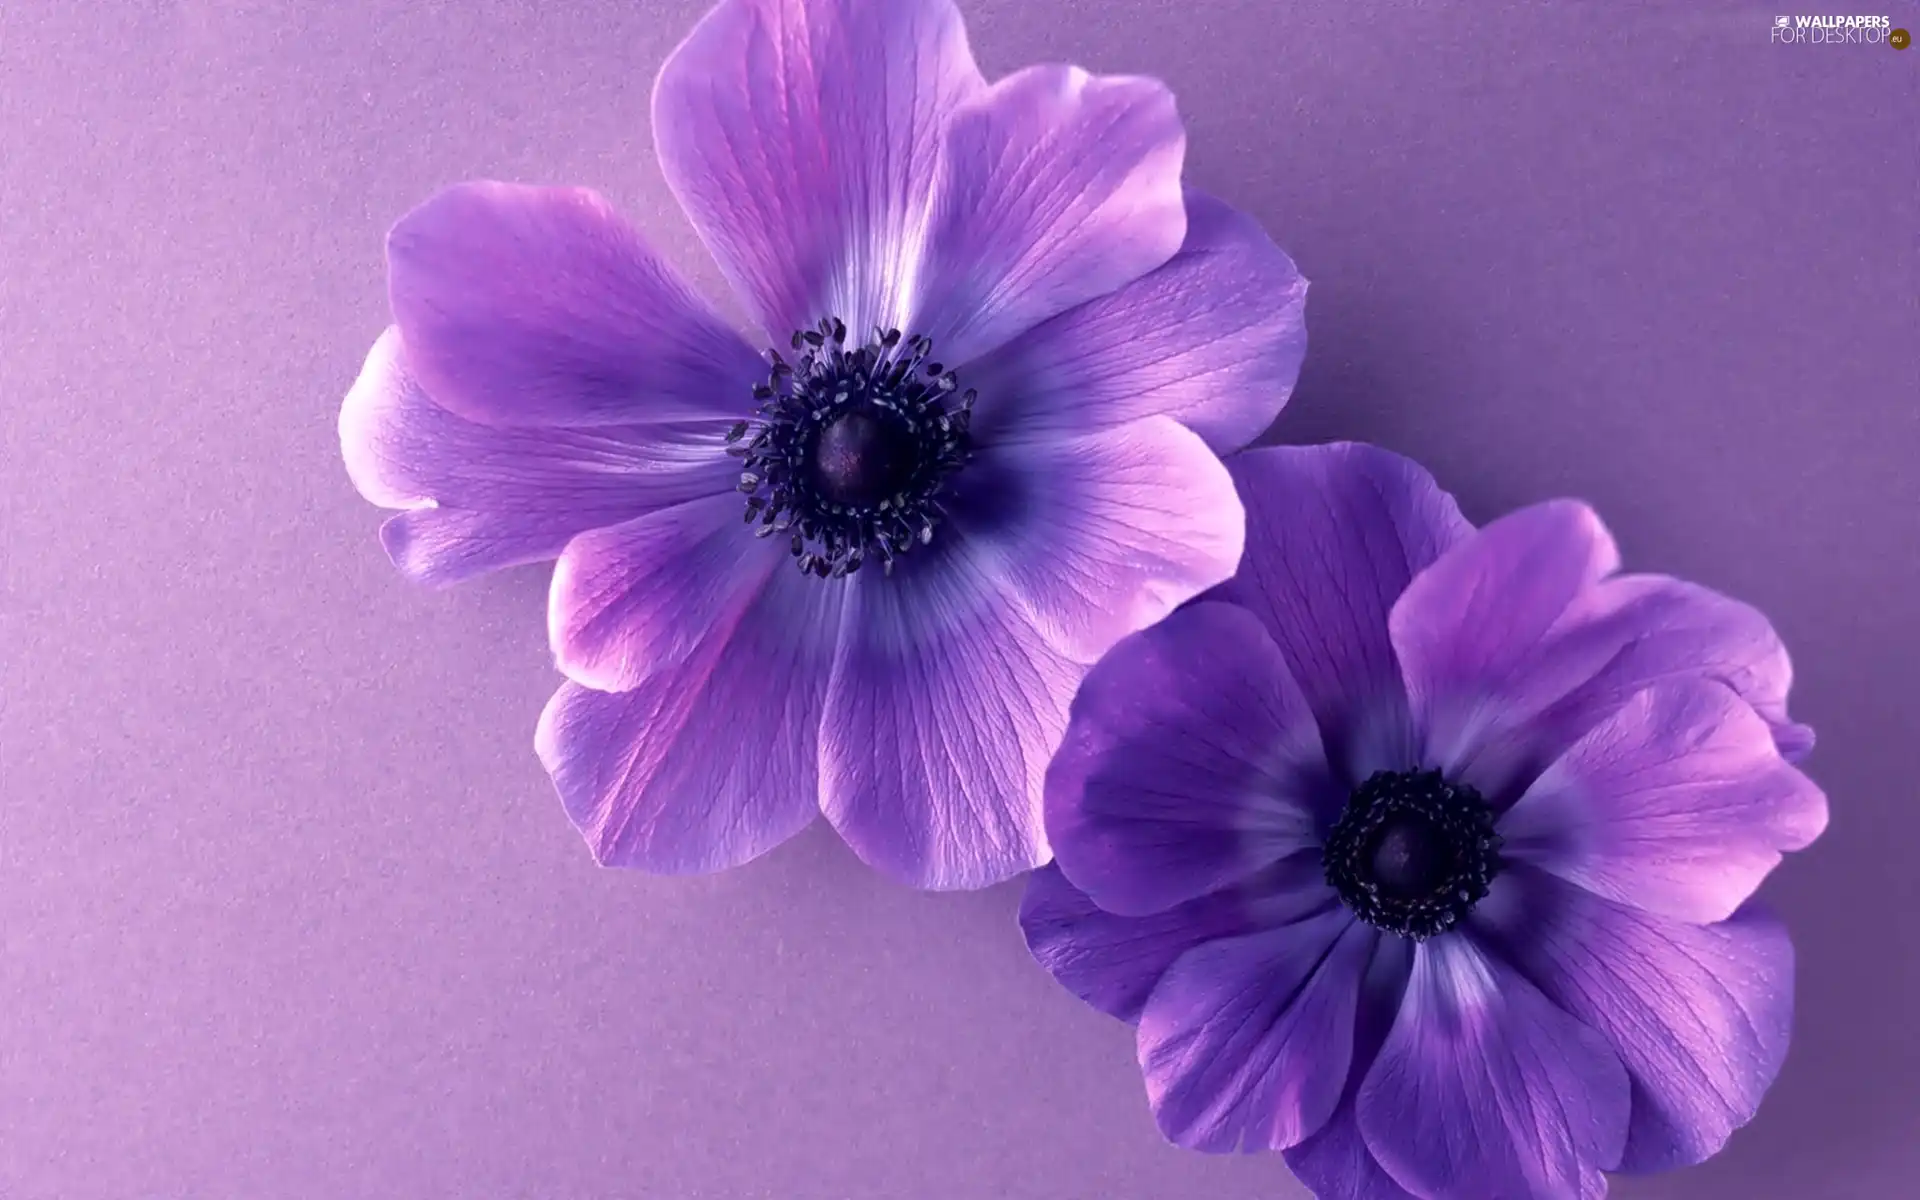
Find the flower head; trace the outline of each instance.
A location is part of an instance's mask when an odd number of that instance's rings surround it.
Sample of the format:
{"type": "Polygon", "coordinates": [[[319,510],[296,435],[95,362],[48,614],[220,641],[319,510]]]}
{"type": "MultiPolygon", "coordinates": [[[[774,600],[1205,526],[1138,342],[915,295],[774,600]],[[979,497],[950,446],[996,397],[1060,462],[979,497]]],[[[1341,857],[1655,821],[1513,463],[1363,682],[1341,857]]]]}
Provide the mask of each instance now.
{"type": "Polygon", "coordinates": [[[1139,1057],[1158,1124],[1171,1141],[1204,1150],[1278,1149],[1320,1197],[1355,1200],[1600,1197],[1606,1170],[1649,1171],[1699,1162],[1752,1116],[1788,1048],[1793,958],[1786,932],[1748,899],[1785,851],[1807,846],[1826,824],[1825,797],[1789,762],[1811,748],[1811,732],[1787,719],[1788,658],[1765,618],[1745,605],[1667,577],[1619,574],[1614,543],[1588,507],[1564,500],[1524,509],[1476,531],[1417,465],[1367,446],[1249,450],[1231,461],[1248,516],[1247,556],[1233,580],[1114,649],[1086,680],[1047,785],[1047,826],[1058,858],[1031,881],[1020,918],[1035,956],[1072,992],[1137,1026],[1139,1057]]]}
{"type": "Polygon", "coordinates": [[[344,405],[340,427],[349,473],[369,500],[400,511],[381,531],[391,558],[412,577],[445,582],[509,564],[554,559],[549,638],[567,682],[541,718],[536,745],[572,817],[601,862],[671,872],[719,869],[764,853],[823,812],[865,861],[918,886],[983,886],[1047,860],[1040,787],[1076,685],[1107,647],[1231,575],[1243,547],[1243,512],[1218,455],[1251,442],[1285,403],[1304,353],[1303,280],[1252,221],[1180,183],[1185,134],[1162,84],[1042,65],[987,83],[949,0],[722,0],[664,65],[654,96],[654,135],[666,180],[774,351],[763,355],[708,307],[598,195],[485,182],[450,188],[399,221],[388,242],[393,327],[379,340],[344,405]]]}

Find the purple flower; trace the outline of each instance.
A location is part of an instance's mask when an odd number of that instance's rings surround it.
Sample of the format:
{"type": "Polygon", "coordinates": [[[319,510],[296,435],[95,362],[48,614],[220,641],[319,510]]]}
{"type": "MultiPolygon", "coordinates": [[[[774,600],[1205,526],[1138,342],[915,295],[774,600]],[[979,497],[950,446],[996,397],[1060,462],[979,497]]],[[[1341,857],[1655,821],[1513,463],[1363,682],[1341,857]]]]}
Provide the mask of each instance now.
{"type": "Polygon", "coordinates": [[[399,512],[381,530],[388,553],[407,575],[442,583],[511,564],[555,559],[548,628],[565,683],[541,718],[535,742],[571,816],[601,863],[677,873],[721,869],[763,854],[824,813],[863,860],[901,880],[931,888],[981,887],[1046,861],[1041,784],[1076,685],[1109,646],[1231,575],[1243,549],[1243,513],[1219,454],[1244,446],[1270,424],[1290,392],[1304,351],[1304,280],[1251,220],[1181,185],[1184,136],[1170,93],[1158,82],[1041,65],[989,84],[975,67],[959,15],[947,0],[724,0],[670,57],[654,91],[654,130],[663,173],[753,321],[790,351],[763,356],[706,305],[603,199],[587,191],[476,183],[451,188],[402,219],[388,240],[393,325],[375,346],[340,416],[345,459],[363,496],[399,512]]]}
{"type": "Polygon", "coordinates": [[[1793,955],[1785,930],[1748,899],[1785,851],[1809,845],[1827,822],[1824,795],[1788,762],[1812,748],[1811,731],[1788,720],[1789,658],[1759,612],[1665,576],[1617,574],[1617,549],[1592,511],[1575,501],[1541,503],[1476,530],[1419,466],[1369,446],[1339,445],[1247,451],[1229,462],[1249,517],[1246,559],[1232,581],[1115,648],[1086,680],[1046,786],[1046,822],[1058,859],[1031,881],[1020,917],[1033,953],[1070,991],[1137,1026],[1139,1058],[1158,1125],[1171,1141],[1203,1150],[1278,1149],[1322,1200],[1553,1200],[1604,1196],[1603,1170],[1652,1171],[1703,1161],[1752,1116],[1788,1049],[1793,955]]]}

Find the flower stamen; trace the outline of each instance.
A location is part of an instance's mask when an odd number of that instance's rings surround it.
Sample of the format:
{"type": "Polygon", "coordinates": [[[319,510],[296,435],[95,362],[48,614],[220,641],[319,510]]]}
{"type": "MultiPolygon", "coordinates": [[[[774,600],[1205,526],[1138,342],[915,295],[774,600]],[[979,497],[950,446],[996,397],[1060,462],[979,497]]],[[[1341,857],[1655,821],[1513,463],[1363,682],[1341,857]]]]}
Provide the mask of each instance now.
{"type": "Polygon", "coordinates": [[[1421,942],[1454,927],[1485,897],[1500,867],[1493,811],[1473,787],[1448,781],[1437,771],[1377,772],[1355,789],[1327,838],[1322,855],[1328,883],[1359,918],[1386,932],[1421,942]]]}
{"type": "Polygon", "coordinates": [[[894,329],[876,329],[868,343],[848,350],[845,323],[831,317],[789,339],[798,361],[790,365],[777,350],[769,351],[770,373],[753,391],[759,404],[753,417],[735,425],[728,435],[729,453],[743,460],[739,488],[747,497],[745,520],[761,536],[785,535],[799,570],[821,578],[843,578],[877,557],[888,574],[899,555],[929,542],[946,512],[943,500],[949,480],[972,456],[968,431],[975,391],[958,394],[955,374],[930,359],[931,340],[894,329]]]}

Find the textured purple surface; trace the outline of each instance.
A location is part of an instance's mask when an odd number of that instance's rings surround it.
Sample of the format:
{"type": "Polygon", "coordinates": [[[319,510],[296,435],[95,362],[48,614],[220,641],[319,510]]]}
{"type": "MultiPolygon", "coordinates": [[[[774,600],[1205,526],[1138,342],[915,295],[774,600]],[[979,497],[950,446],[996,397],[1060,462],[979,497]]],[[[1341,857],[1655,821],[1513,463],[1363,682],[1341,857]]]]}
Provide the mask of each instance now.
{"type": "MultiPolygon", "coordinates": [[[[0,7],[0,1193],[12,1200],[329,1200],[340,1197],[1142,1200],[1299,1197],[1278,1159],[1207,1160],[1158,1144],[1124,1028],[1088,1012],[1029,962],[1013,924],[1018,885],[972,896],[917,896],[864,872],[824,829],[731,876],[664,881],[594,869],[531,752],[532,723],[551,688],[538,570],[431,594],[398,579],[338,461],[336,406],[385,317],[380,237],[389,222],[443,183],[478,175],[601,187],[711,286],[653,162],[645,106],[655,68],[703,7],[697,0],[271,3],[267,0],[9,0],[0,7]]],[[[1167,78],[1189,121],[1193,180],[1263,219],[1312,280],[1312,351],[1282,438],[1367,437],[1423,459],[1478,518],[1556,493],[1593,500],[1637,567],[1686,575],[1766,608],[1798,659],[1795,713],[1821,731],[1809,769],[1833,798],[1832,830],[1768,884],[1801,946],[1800,1021],[1794,1053],[1757,1123],[1705,1168],[1615,1186],[1627,1198],[1882,1200],[1920,1186],[1920,995],[1919,742],[1913,735],[1920,585],[1920,169],[1909,115],[1920,110],[1920,50],[1768,45],[1772,10],[1723,4],[1553,5],[978,0],[965,11],[989,73],[1052,57],[1167,78]]]]}

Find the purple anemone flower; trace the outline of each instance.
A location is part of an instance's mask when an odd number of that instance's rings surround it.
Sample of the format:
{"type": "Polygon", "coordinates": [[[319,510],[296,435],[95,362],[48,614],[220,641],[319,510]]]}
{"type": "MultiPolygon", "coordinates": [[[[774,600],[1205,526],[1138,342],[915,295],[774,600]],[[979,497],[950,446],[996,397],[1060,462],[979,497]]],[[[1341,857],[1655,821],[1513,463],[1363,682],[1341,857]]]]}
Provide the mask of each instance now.
{"type": "Polygon", "coordinates": [[[1077,683],[1109,646],[1233,574],[1244,543],[1243,511],[1219,455],[1246,445],[1270,424],[1290,393],[1304,352],[1304,280],[1251,219],[1181,184],[1185,136],[1170,93],[1157,81],[1039,65],[989,84],[975,66],[959,14],[948,0],[723,0],[670,56],[654,90],[654,133],[663,174],[758,330],[784,348],[764,356],[691,290],[605,200],[588,191],[475,182],[444,191],[399,221],[387,241],[393,325],[376,343],[340,415],[345,462],[362,495],[398,512],[381,530],[386,551],[407,575],[438,583],[513,564],[553,560],[549,638],[566,682],[544,712],[534,740],[569,813],[600,863],[674,873],[719,870],[763,854],[823,814],[864,861],[901,880],[929,888],[982,887],[1047,861],[1041,785],[1077,683]]]}
{"type": "Polygon", "coordinates": [[[1827,822],[1823,793],[1790,763],[1812,747],[1811,731],[1788,720],[1789,659],[1766,619],[1749,607],[1670,577],[1619,574],[1615,544],[1587,506],[1563,500],[1524,509],[1476,531],[1418,465],[1368,446],[1251,450],[1229,461],[1249,519],[1246,558],[1233,580],[1118,646],[1086,679],[1046,787],[1046,820],[1057,862],[1032,878],[1020,916],[1032,952],[1059,981],[1094,1007],[1136,1024],[1139,1059],[1157,1124],[1172,1142],[1209,1151],[1277,1149],[1322,1200],[1589,1200],[1606,1194],[1604,1171],[1649,1172],[1703,1161],[1752,1117],[1788,1049],[1793,951],[1783,928],[1748,899],[1785,851],[1808,846],[1827,822]]]}

